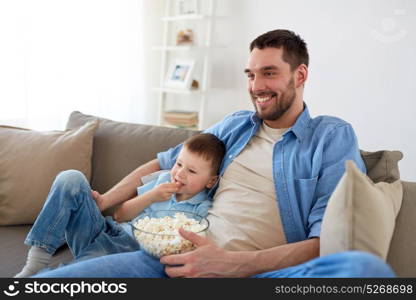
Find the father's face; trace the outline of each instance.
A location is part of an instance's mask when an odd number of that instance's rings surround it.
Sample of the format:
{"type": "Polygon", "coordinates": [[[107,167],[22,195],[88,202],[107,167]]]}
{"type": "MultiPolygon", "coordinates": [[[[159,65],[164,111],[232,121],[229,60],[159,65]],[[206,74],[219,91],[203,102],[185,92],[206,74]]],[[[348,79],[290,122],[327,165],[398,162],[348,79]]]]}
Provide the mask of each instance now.
{"type": "Polygon", "coordinates": [[[290,65],[282,59],[283,49],[271,48],[266,48],[262,49],[254,48],[250,54],[247,67],[245,71],[248,77],[248,90],[251,96],[252,101],[258,116],[264,120],[277,120],[286,112],[287,112],[294,102],[296,98],[296,92],[294,80],[294,74],[290,69],[290,65]]]}

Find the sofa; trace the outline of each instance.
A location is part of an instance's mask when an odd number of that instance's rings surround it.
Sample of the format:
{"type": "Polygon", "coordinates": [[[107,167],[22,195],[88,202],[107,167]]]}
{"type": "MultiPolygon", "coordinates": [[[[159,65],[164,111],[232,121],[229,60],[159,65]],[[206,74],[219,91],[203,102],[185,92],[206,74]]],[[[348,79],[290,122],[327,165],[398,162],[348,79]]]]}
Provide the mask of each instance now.
{"type": "MultiPolygon", "coordinates": [[[[178,144],[197,132],[189,130],[119,122],[84,114],[80,112],[74,112],[70,115],[67,125],[67,130],[75,130],[86,124],[95,122],[92,135],[91,153],[85,156],[91,164],[85,172],[91,183],[93,189],[103,193],[114,185],[138,166],[154,158],[156,153],[178,144]]],[[[388,238],[388,249],[387,260],[399,277],[416,277],[416,259],[413,254],[416,250],[416,240],[413,233],[413,228],[416,228],[416,183],[401,181],[403,192],[400,210],[395,218],[395,222],[391,237],[388,238]]],[[[19,221],[0,225],[0,259],[1,263],[0,277],[10,277],[17,273],[24,265],[28,248],[23,242],[33,222],[34,217],[30,216],[25,219],[15,219],[19,221]]],[[[385,181],[392,182],[399,179],[397,163],[401,156],[400,152],[392,151],[363,152],[362,155],[366,164],[369,177],[375,182],[385,181]]],[[[64,244],[53,257],[52,267],[70,260],[72,256],[68,248],[64,244]]],[[[2,188],[0,174],[0,201],[2,188]]],[[[111,214],[111,211],[106,211],[105,214],[111,214]]],[[[3,133],[0,130],[0,140],[3,133]]],[[[0,202],[0,211],[3,204],[0,202]]],[[[20,199],[12,199],[18,202],[20,199]]],[[[35,213],[39,211],[39,207],[35,213]]]]}

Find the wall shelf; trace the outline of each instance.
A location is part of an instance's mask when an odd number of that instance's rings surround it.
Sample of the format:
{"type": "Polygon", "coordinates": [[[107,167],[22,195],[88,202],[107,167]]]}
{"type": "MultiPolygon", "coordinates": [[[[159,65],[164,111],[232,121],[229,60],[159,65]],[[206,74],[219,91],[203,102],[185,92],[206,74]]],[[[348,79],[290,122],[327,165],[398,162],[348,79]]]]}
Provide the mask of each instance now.
{"type": "Polygon", "coordinates": [[[181,94],[191,95],[191,94],[195,95],[204,93],[204,92],[198,89],[184,90],[186,89],[178,89],[162,87],[156,87],[152,90],[162,93],[166,93],[181,94]]]}
{"type": "Polygon", "coordinates": [[[163,126],[166,125],[164,114],[167,109],[169,104],[178,97],[185,96],[183,101],[199,102],[198,115],[198,125],[195,129],[202,130],[204,127],[204,120],[206,96],[208,92],[208,82],[211,63],[211,38],[214,24],[215,0],[208,0],[200,1],[200,10],[196,13],[184,15],[174,15],[173,5],[178,3],[174,0],[166,0],[165,10],[165,14],[162,18],[164,25],[163,40],[162,45],[152,47],[152,50],[160,51],[161,55],[161,70],[159,87],[152,89],[158,93],[158,124],[163,126]],[[197,79],[198,83],[198,89],[178,89],[166,87],[166,75],[171,62],[178,58],[177,55],[181,55],[181,58],[189,58],[195,60],[199,67],[199,73],[192,80],[197,79]],[[179,26],[187,26],[191,20],[196,27],[195,22],[200,22],[195,33],[199,38],[198,44],[186,45],[171,45],[171,41],[176,40],[175,38],[178,33],[172,31],[179,26]]]}
{"type": "Polygon", "coordinates": [[[208,16],[206,16],[199,14],[191,14],[189,15],[183,15],[171,16],[167,16],[162,18],[162,21],[169,22],[175,21],[190,20],[201,20],[205,18],[208,18],[208,16]]]}

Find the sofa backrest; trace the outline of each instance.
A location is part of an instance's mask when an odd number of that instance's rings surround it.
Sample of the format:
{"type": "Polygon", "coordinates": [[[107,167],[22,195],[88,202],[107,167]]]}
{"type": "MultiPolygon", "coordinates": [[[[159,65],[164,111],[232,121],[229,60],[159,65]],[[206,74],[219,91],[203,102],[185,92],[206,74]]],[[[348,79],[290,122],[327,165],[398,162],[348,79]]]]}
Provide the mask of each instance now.
{"type": "Polygon", "coordinates": [[[399,277],[416,277],[416,240],[415,236],[416,220],[416,183],[402,181],[403,187],[403,198],[401,208],[397,217],[395,227],[388,254],[387,260],[399,277]]]}
{"type": "Polygon", "coordinates": [[[79,112],[73,112],[70,116],[67,125],[67,129],[78,127],[89,121],[99,119],[99,125],[94,136],[91,184],[92,188],[102,193],[104,193],[132,171],[141,165],[155,158],[157,153],[168,149],[182,142],[191,136],[197,133],[197,131],[179,129],[156,126],[119,122],[93,116],[83,114],[79,112]]]}

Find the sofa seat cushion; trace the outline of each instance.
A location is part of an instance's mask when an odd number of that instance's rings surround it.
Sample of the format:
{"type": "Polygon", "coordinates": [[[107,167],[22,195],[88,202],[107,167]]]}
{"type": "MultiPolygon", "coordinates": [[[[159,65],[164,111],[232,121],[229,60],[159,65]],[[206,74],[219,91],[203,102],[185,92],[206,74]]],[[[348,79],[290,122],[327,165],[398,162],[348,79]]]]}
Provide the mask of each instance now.
{"type": "MultiPolygon", "coordinates": [[[[24,241],[31,227],[30,225],[22,225],[18,226],[0,226],[0,258],[1,266],[0,277],[12,277],[19,272],[20,272],[25,263],[29,247],[24,244],[24,241]]],[[[50,267],[55,267],[62,263],[71,261],[73,256],[66,245],[57,250],[51,261],[50,267]]]]}

